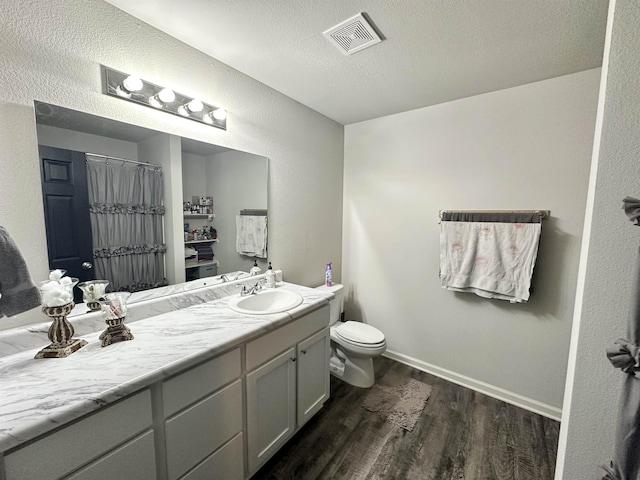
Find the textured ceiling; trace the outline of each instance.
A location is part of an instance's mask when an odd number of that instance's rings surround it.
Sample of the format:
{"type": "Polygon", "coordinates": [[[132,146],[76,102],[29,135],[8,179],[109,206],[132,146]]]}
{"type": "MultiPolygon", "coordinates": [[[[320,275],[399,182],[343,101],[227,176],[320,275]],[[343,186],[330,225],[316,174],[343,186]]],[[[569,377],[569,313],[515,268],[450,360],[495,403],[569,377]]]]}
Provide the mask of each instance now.
{"type": "Polygon", "coordinates": [[[106,0],[111,4],[342,124],[347,124],[572,73],[601,66],[608,4],[606,0],[216,0],[106,0]],[[349,56],[342,55],[324,36],[322,32],[360,12],[365,12],[383,38],[383,42],[349,56]]]}

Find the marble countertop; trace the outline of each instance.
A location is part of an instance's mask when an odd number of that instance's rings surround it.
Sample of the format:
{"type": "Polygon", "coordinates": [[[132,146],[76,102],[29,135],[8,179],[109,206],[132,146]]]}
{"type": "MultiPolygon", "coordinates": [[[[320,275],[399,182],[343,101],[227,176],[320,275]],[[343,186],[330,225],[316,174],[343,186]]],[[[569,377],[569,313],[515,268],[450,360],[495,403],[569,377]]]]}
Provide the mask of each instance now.
{"type": "Polygon", "coordinates": [[[0,362],[0,451],[5,451],[48,432],[57,427],[87,414],[152,384],[287,323],[317,308],[331,298],[333,294],[280,281],[276,287],[294,290],[302,295],[303,303],[291,311],[268,315],[246,315],[234,312],[228,306],[230,295],[152,316],[128,324],[136,339],[101,348],[98,337],[104,327],[104,323],[99,331],[75,336],[89,341],[88,345],[64,359],[34,359],[35,353],[45,345],[3,357],[0,362]]]}

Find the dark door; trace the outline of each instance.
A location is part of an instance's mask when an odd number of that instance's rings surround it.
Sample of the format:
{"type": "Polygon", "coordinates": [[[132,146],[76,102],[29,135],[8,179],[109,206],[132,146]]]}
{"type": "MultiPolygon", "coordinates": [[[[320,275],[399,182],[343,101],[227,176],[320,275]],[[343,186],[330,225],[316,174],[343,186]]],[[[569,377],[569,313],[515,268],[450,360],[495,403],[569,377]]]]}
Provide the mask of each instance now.
{"type": "MultiPolygon", "coordinates": [[[[93,265],[92,235],[90,222],[85,153],[44,146],[40,146],[42,187],[50,269],[63,269],[67,271],[67,276],[78,278],[80,282],[95,279],[93,265]]],[[[76,288],[74,294],[76,302],[81,301],[82,297],[81,292],[76,288]]]]}

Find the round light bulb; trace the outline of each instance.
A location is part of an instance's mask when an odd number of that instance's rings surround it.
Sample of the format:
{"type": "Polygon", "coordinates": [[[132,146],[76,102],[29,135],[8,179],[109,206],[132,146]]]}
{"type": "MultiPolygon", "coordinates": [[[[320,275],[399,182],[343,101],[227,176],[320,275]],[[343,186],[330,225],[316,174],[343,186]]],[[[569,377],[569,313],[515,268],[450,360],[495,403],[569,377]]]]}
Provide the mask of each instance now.
{"type": "Polygon", "coordinates": [[[212,114],[213,116],[216,120],[225,120],[227,117],[227,112],[224,108],[218,108],[214,110],[212,114]]]}
{"type": "Polygon", "coordinates": [[[129,75],[122,83],[122,87],[128,92],[135,92],[140,90],[143,88],[143,84],[142,80],[138,77],[133,75],[129,75]]]}
{"type": "Polygon", "coordinates": [[[164,104],[171,103],[176,100],[175,99],[175,94],[171,89],[165,88],[164,87],[157,95],[159,100],[164,104]]]}
{"type": "Polygon", "coordinates": [[[204,107],[203,102],[198,99],[192,99],[191,101],[187,103],[185,107],[186,107],[189,112],[196,113],[202,111],[204,107]]]}

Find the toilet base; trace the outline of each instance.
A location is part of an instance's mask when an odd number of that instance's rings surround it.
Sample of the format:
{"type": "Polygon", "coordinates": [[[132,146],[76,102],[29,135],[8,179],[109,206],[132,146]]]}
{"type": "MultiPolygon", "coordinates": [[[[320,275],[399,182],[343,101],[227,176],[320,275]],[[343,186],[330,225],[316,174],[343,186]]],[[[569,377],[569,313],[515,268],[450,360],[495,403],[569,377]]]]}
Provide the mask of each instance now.
{"type": "Polygon", "coordinates": [[[373,358],[355,358],[346,356],[342,351],[338,349],[337,356],[344,364],[344,369],[341,375],[339,369],[330,368],[330,371],[332,375],[353,386],[363,388],[369,388],[373,386],[375,382],[375,376],[373,362],[373,358]]]}

